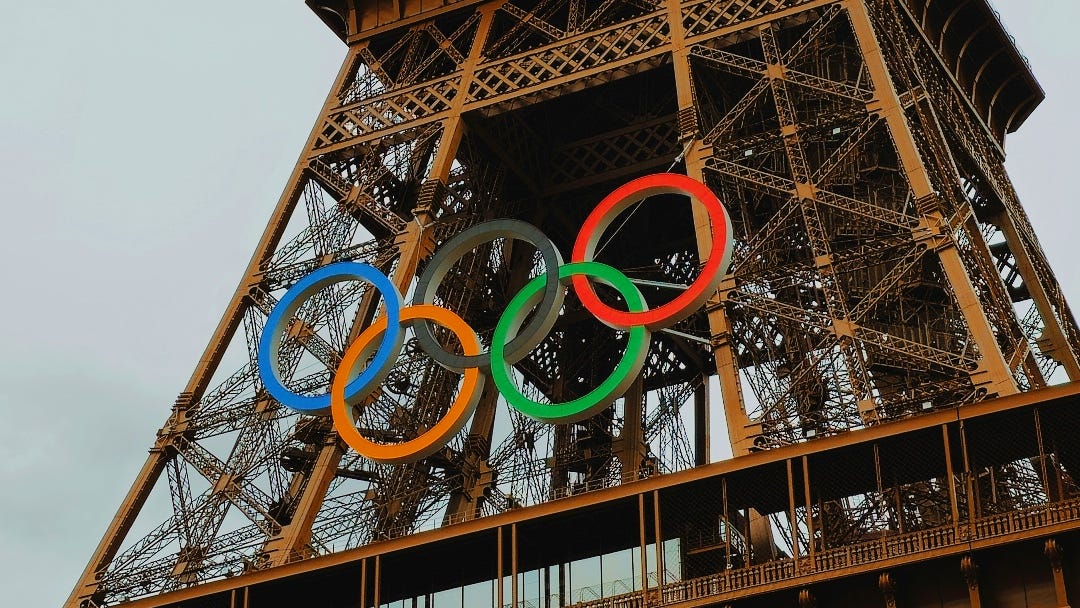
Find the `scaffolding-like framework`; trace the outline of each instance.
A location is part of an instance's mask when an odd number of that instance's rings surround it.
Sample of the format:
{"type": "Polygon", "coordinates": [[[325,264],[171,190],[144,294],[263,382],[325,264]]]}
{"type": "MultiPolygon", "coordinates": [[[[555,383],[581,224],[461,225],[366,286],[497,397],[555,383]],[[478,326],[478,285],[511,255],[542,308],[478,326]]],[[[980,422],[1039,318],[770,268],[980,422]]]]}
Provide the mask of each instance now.
{"type": "MultiPolygon", "coordinates": [[[[1042,100],[1042,92],[986,0],[309,0],[309,4],[347,44],[348,54],[309,140],[221,322],[66,606],[98,607],[162,593],[709,463],[710,383],[716,382],[735,456],[787,446],[1080,378],[1080,333],[1003,167],[1003,141],[1042,100]],[[516,414],[488,387],[470,424],[441,451],[415,464],[377,465],[347,450],[325,417],[300,416],[268,397],[259,380],[255,355],[265,319],[285,290],[305,274],[332,261],[359,260],[383,269],[404,294],[436,246],[477,221],[508,216],[539,225],[566,254],[592,205],[627,179],[664,170],[683,172],[710,185],[729,209],[736,239],[733,263],[719,291],[699,313],[654,337],[647,365],[630,391],[604,412],[580,424],[552,426],[516,414]],[[172,505],[157,521],[145,506],[156,490],[172,505]]],[[[932,480],[805,506],[808,526],[787,525],[751,510],[728,522],[727,568],[806,547],[859,543],[884,528],[929,529],[947,518],[950,496],[932,480]]],[[[626,216],[597,258],[625,271],[653,304],[670,297],[670,286],[691,282],[709,245],[708,218],[687,200],[665,195],[642,203],[626,216]]],[[[346,345],[380,313],[378,293],[351,282],[325,289],[303,306],[287,333],[280,359],[291,390],[324,393],[346,345]]],[[[610,372],[621,352],[620,338],[569,300],[553,333],[516,368],[526,390],[535,399],[563,401],[581,394],[610,372]]],[[[469,321],[487,342],[499,312],[524,281],[545,269],[537,253],[517,241],[497,240],[463,257],[444,281],[437,298],[469,321]]],[[[387,441],[415,436],[446,411],[459,382],[409,341],[376,402],[366,408],[357,426],[387,441]]],[[[989,471],[974,487],[1002,510],[1040,490],[1035,464],[1020,462],[989,471]]]]}

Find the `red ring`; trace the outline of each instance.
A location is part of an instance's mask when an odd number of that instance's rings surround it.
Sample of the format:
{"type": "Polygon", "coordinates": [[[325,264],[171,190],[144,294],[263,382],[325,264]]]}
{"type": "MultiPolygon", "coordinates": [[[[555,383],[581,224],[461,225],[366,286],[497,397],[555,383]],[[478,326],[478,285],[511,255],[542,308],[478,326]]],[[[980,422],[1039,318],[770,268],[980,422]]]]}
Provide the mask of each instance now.
{"type": "Polygon", "coordinates": [[[574,274],[572,281],[575,290],[584,307],[600,321],[615,328],[623,330],[642,325],[651,330],[666,328],[689,316],[699,309],[717,289],[730,263],[732,247],[730,219],[722,203],[707,186],[685,175],[670,173],[659,173],[635,179],[618,188],[602,200],[584,222],[575,242],[571,258],[572,263],[591,261],[600,238],[614,219],[629,206],[652,195],[674,193],[689,195],[705,207],[711,226],[712,238],[711,249],[699,276],[685,291],[664,305],[641,312],[620,311],[603,303],[596,294],[587,277],[574,274]]]}

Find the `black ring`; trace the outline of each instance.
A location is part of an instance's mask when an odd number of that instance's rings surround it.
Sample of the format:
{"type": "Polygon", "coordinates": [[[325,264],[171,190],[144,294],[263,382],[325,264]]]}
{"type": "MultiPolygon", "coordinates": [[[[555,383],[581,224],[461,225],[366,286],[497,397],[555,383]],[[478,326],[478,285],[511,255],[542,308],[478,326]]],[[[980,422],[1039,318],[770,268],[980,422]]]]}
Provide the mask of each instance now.
{"type": "MultiPolygon", "coordinates": [[[[413,305],[433,304],[437,288],[456,261],[480,244],[502,237],[523,241],[533,245],[541,254],[547,268],[544,294],[536,315],[506,347],[506,355],[512,360],[520,360],[544,340],[558,318],[565,292],[558,276],[558,270],[562,264],[561,254],[549,238],[535,226],[523,221],[512,219],[498,219],[478,224],[456,235],[439,248],[419,278],[414,294],[413,305]]],[[[460,372],[468,368],[489,369],[491,360],[490,350],[474,356],[457,355],[444,349],[434,337],[431,325],[427,320],[416,320],[414,324],[414,331],[422,349],[437,362],[449,369],[460,372]]]]}

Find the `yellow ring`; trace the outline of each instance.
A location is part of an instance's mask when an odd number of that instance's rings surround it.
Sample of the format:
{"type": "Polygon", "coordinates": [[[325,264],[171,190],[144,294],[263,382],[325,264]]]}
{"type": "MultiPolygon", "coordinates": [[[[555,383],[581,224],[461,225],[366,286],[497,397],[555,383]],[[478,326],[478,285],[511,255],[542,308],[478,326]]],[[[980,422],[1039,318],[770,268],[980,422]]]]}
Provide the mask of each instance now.
{"type": "MultiPolygon", "coordinates": [[[[416,461],[437,452],[451,438],[461,430],[474,411],[483,389],[484,379],[478,367],[464,370],[463,380],[457,396],[446,415],[431,428],[414,439],[396,444],[381,444],[370,441],[357,430],[350,412],[351,407],[367,398],[372,393],[358,394],[347,401],[344,396],[348,378],[354,376],[359,363],[366,360],[370,345],[388,328],[387,315],[382,315],[361,333],[345,352],[331,387],[331,411],[334,425],[342,439],[357,453],[376,462],[393,464],[416,461]]],[[[481,346],[475,331],[457,314],[445,308],[427,304],[404,307],[400,313],[400,323],[425,318],[451,330],[461,342],[465,357],[480,354],[481,346]]]]}

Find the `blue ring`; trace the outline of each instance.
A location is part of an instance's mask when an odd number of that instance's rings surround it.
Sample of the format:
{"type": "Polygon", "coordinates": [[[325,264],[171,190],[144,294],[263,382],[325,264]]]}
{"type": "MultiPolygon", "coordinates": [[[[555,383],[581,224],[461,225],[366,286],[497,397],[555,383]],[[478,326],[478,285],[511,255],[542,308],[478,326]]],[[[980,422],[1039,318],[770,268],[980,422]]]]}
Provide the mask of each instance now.
{"type": "Polygon", "coordinates": [[[331,402],[329,393],[313,396],[301,395],[286,388],[280,380],[277,355],[281,336],[299,307],[313,294],[329,285],[351,279],[369,282],[382,296],[386,302],[385,311],[388,318],[387,329],[370,365],[355,379],[346,386],[346,397],[358,394],[381,382],[392,366],[392,360],[399,352],[404,335],[399,321],[402,299],[395,285],[378,269],[368,264],[353,262],[339,262],[320,268],[304,277],[289,289],[270,313],[259,342],[257,362],[261,379],[268,393],[282,404],[292,409],[311,414],[328,414],[331,402]]]}

